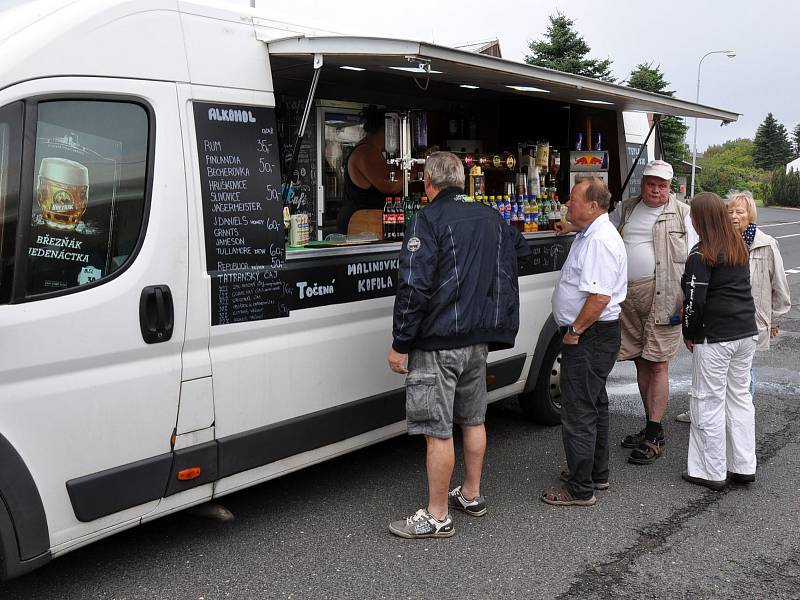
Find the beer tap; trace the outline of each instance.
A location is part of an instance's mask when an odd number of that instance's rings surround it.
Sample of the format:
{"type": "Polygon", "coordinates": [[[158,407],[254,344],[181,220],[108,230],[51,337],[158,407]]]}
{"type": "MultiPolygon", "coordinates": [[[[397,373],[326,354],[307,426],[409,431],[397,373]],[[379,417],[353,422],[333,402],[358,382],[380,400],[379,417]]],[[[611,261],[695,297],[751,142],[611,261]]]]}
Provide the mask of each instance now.
{"type": "MultiPolygon", "coordinates": [[[[410,173],[413,165],[425,164],[425,158],[412,158],[411,120],[407,111],[400,113],[386,113],[386,146],[388,157],[386,163],[392,166],[397,166],[402,173],[403,181],[403,196],[407,197],[409,193],[409,183],[410,173]],[[399,128],[399,140],[394,137],[398,133],[399,128]]],[[[395,181],[396,174],[392,169],[389,174],[390,180],[395,181]]]]}

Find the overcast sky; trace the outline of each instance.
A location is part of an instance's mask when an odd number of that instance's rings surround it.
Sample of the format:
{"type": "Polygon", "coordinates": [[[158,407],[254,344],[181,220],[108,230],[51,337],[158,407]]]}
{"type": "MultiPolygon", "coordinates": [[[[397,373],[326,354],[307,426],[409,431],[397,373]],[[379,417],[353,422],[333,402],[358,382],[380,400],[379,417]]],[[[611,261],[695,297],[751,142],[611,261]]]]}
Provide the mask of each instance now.
{"type": "MultiPolygon", "coordinates": [[[[717,122],[700,122],[698,130],[698,151],[712,144],[740,137],[751,137],[769,111],[790,131],[800,122],[800,37],[797,32],[800,21],[800,2],[789,0],[729,0],[725,1],[675,0],[665,3],[529,0],[438,2],[430,0],[407,0],[397,4],[372,0],[295,0],[279,3],[272,0],[256,0],[257,9],[272,10],[303,23],[312,18],[328,28],[346,33],[398,37],[448,44],[499,37],[504,58],[523,61],[529,40],[542,38],[548,23],[547,16],[559,10],[570,17],[591,48],[591,58],[612,58],[614,75],[623,80],[638,62],[659,63],[678,98],[695,100],[698,62],[705,52],[733,48],[738,54],[732,60],[721,54],[707,57],[702,64],[700,103],[741,113],[739,122],[721,128],[717,122]]],[[[233,3],[248,6],[250,0],[228,0],[233,3]]],[[[692,131],[686,137],[691,148],[692,131]]]]}

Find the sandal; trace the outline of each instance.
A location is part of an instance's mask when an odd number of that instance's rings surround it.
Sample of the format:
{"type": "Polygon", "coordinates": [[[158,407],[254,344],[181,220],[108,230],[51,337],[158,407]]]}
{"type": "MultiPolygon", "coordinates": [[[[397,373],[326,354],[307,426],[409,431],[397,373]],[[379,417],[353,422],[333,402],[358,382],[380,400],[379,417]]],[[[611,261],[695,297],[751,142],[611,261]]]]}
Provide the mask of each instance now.
{"type": "Polygon", "coordinates": [[[621,441],[621,446],[625,448],[630,448],[634,449],[639,447],[640,444],[644,441],[645,437],[645,430],[644,428],[635,434],[628,435],[621,441]]]}
{"type": "Polygon", "coordinates": [[[633,464],[644,465],[651,464],[663,455],[664,451],[663,442],[659,444],[658,440],[653,441],[647,440],[643,440],[639,446],[633,450],[627,461],[633,464]]]}
{"type": "MultiPolygon", "coordinates": [[[[635,434],[628,435],[621,441],[621,446],[625,448],[636,449],[646,440],[646,430],[644,428],[635,434]]],[[[664,433],[662,428],[658,434],[656,440],[659,445],[663,445],[664,441],[664,433]]]]}
{"type": "Polygon", "coordinates": [[[544,502],[551,505],[560,506],[584,506],[582,507],[593,506],[596,502],[596,498],[594,495],[585,499],[576,498],[565,487],[551,487],[544,490],[540,498],[544,502]]]}
{"type": "MultiPolygon", "coordinates": [[[[610,485],[608,481],[603,482],[593,481],[592,484],[594,490],[604,491],[609,489],[610,485]]],[[[568,482],[570,477],[570,472],[567,470],[565,470],[560,473],[559,477],[561,481],[568,482]]]]}

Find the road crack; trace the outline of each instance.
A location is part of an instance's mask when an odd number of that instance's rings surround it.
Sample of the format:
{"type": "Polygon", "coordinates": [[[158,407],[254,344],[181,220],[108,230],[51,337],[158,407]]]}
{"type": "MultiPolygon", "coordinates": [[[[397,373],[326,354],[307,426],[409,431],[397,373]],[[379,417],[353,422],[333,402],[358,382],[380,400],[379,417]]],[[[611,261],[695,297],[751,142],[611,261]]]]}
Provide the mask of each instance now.
{"type": "MultiPolygon", "coordinates": [[[[602,563],[588,566],[576,576],[575,580],[567,591],[556,598],[560,600],[596,598],[617,598],[624,597],[624,580],[640,557],[661,551],[670,537],[682,530],[689,521],[703,513],[726,496],[730,488],[722,492],[707,491],[700,497],[691,501],[662,520],[638,529],[638,536],[633,545],[611,556],[610,560],[602,563]]],[[[782,396],[774,399],[783,401],[785,421],[782,428],[762,435],[757,441],[756,451],[759,464],[767,463],[776,456],[783,447],[800,439],[800,408],[793,397],[782,396]]]]}

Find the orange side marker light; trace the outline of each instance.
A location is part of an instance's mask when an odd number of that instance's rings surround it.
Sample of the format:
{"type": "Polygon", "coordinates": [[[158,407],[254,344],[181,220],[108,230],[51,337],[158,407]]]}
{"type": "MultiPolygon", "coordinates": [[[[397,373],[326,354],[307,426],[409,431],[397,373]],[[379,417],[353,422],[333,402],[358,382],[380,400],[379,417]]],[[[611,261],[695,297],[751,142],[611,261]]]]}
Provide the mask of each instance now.
{"type": "Polygon", "coordinates": [[[191,467],[184,469],[180,470],[177,474],[177,479],[183,481],[187,481],[192,480],[198,478],[201,474],[201,467],[191,467]]]}

